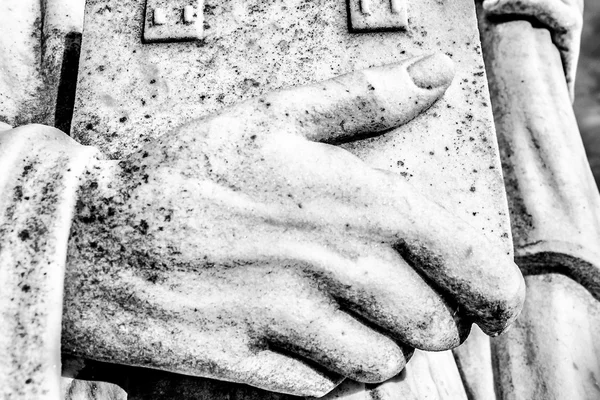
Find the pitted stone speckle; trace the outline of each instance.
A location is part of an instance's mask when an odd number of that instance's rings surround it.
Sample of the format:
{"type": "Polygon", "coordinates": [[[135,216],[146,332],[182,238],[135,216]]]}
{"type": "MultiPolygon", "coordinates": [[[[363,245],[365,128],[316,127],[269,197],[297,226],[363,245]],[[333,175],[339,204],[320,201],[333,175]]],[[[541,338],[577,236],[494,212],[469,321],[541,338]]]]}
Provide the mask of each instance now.
{"type": "Polygon", "coordinates": [[[26,399],[57,399],[59,395],[60,357],[60,323],[62,315],[62,303],[64,270],[68,237],[79,179],[84,169],[97,154],[96,150],[81,146],[56,129],[39,125],[29,125],[0,133],[0,202],[0,302],[2,306],[0,314],[0,372],[0,397],[26,399]]]}

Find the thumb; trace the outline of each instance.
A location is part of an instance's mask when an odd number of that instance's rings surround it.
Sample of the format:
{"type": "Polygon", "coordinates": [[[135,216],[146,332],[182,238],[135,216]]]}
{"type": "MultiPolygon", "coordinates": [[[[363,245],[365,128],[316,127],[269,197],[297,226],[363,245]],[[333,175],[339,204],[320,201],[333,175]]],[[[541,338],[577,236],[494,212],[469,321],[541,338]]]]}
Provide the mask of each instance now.
{"type": "Polygon", "coordinates": [[[253,100],[245,105],[258,108],[267,120],[278,121],[277,128],[300,134],[310,140],[331,143],[345,142],[379,134],[408,122],[433,105],[445,92],[451,83],[454,76],[454,65],[448,56],[439,53],[410,59],[403,62],[357,71],[328,80],[309,85],[271,93],[253,100]]]}

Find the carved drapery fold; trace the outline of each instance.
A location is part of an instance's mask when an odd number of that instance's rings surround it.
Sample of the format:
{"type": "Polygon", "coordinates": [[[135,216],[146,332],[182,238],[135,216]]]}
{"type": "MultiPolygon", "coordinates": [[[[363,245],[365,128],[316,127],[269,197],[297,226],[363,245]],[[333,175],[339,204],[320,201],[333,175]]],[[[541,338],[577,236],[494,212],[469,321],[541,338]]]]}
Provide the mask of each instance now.
{"type": "Polygon", "coordinates": [[[0,3],[0,25],[4,34],[0,36],[0,71],[0,123],[7,123],[14,126],[32,123],[47,124],[68,132],[72,116],[83,21],[84,0],[5,0],[0,3]]]}
{"type": "Polygon", "coordinates": [[[63,133],[53,128],[39,125],[30,125],[0,132],[0,234],[0,343],[0,383],[0,397],[14,399],[58,399],[60,387],[60,344],[63,286],[67,242],[80,178],[86,167],[97,154],[96,149],[79,145],[63,133]]]}
{"type": "MultiPolygon", "coordinates": [[[[587,161],[571,105],[571,94],[581,25],[560,25],[558,19],[569,15],[555,16],[553,25],[543,18],[552,14],[552,7],[532,14],[534,7],[525,12],[506,8],[507,13],[489,13],[480,7],[480,28],[509,202],[516,261],[526,276],[527,298],[522,314],[508,333],[491,341],[497,399],[551,398],[556,399],[594,399],[599,393],[597,378],[600,372],[600,352],[594,340],[600,321],[600,296],[600,256],[596,247],[600,240],[600,198],[587,161]],[[570,43],[571,49],[565,49],[564,43],[570,43]]],[[[548,0],[534,5],[569,7],[571,15],[581,11],[577,3],[548,0]]],[[[521,7],[528,2],[513,2],[521,7]]]]}
{"type": "Polygon", "coordinates": [[[586,287],[596,298],[600,298],[600,255],[596,249],[600,240],[600,197],[587,161],[563,75],[559,53],[550,40],[550,33],[545,29],[533,28],[528,21],[505,22],[500,24],[488,23],[482,18],[482,33],[489,79],[509,201],[516,260],[526,275],[553,272],[563,273],[586,287]]]}

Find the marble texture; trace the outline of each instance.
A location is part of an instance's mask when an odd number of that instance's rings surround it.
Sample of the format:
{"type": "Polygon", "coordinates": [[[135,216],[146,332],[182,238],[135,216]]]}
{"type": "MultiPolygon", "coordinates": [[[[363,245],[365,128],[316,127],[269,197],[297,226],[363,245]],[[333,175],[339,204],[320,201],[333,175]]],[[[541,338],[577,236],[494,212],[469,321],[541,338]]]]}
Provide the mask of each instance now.
{"type": "Polygon", "coordinates": [[[507,220],[507,209],[473,5],[468,1],[458,1],[445,4],[429,1],[411,5],[412,29],[408,32],[384,32],[349,34],[344,2],[300,2],[283,5],[234,2],[223,4],[206,2],[206,40],[196,43],[168,43],[144,45],[140,40],[143,23],[143,0],[123,2],[119,10],[112,10],[109,1],[91,1],[87,3],[87,15],[72,135],[83,143],[94,144],[114,159],[129,154],[149,141],[192,119],[204,116],[241,101],[271,90],[326,79],[351,70],[402,60],[411,55],[423,55],[433,51],[447,52],[456,65],[456,79],[442,100],[421,117],[385,136],[343,145],[372,165],[401,174],[428,197],[459,213],[465,220],[505,246],[507,255],[511,255],[511,238],[507,220]]]}
{"type": "Polygon", "coordinates": [[[0,266],[0,355],[0,397],[8,399],[44,399],[53,400],[59,398],[60,370],[60,345],[64,269],[70,225],[72,220],[77,188],[86,167],[98,154],[96,150],[79,145],[63,133],[53,128],[39,125],[30,125],[0,132],[0,203],[0,266]]]}
{"type": "Polygon", "coordinates": [[[531,27],[530,23],[523,21],[495,24],[482,20],[482,34],[486,48],[485,52],[499,138],[510,208],[516,261],[527,275],[556,271],[565,274],[583,285],[596,297],[600,298],[600,254],[596,248],[600,239],[600,197],[586,157],[564,80],[559,80],[563,74],[559,53],[553,46],[549,30],[531,27]]]}
{"type": "Polygon", "coordinates": [[[452,209],[491,238],[503,242],[508,256],[511,251],[506,205],[483,64],[473,6],[470,1],[410,3],[411,31],[349,34],[345,2],[249,2],[205,3],[205,40],[195,43],[143,44],[140,39],[143,25],[143,1],[129,0],[113,11],[109,1],[91,1],[87,3],[87,15],[72,136],[81,142],[95,145],[114,159],[131,153],[149,141],[192,119],[208,115],[243,100],[274,90],[330,78],[350,71],[397,61],[438,51],[448,54],[456,65],[456,79],[442,100],[419,118],[387,135],[344,146],[374,166],[401,174],[426,195],[452,209]]]}
{"type": "Polygon", "coordinates": [[[600,34],[600,3],[594,0],[586,0],[584,10],[584,23],[582,37],[581,59],[578,64],[577,79],[575,87],[576,92],[574,108],[589,162],[595,177],[597,186],[600,182],[600,127],[600,44],[597,39],[600,34]]]}
{"type": "Polygon", "coordinates": [[[573,102],[574,93],[575,77],[580,48],[583,19],[583,0],[526,0],[522,1],[510,0],[483,0],[482,5],[487,18],[494,20],[498,23],[508,20],[518,19],[523,20],[531,20],[548,30],[556,47],[560,54],[569,93],[573,102]]]}
{"type": "Polygon", "coordinates": [[[17,0],[13,1],[3,1],[0,5],[0,26],[4,29],[8,28],[9,34],[0,35],[0,48],[3,55],[0,61],[0,67],[3,72],[0,78],[0,121],[12,125],[18,125],[31,122],[45,112],[39,101],[42,88],[42,80],[39,62],[41,37],[41,2],[33,0],[27,1],[17,0]]]}
{"type": "MultiPolygon", "coordinates": [[[[538,30],[537,43],[523,46],[540,52],[527,51],[514,57],[521,47],[513,45],[528,40],[528,34],[508,36],[503,67],[510,71],[510,61],[521,62],[528,57],[543,58],[526,64],[540,65],[539,70],[547,69],[546,74],[514,75],[504,83],[519,87],[517,96],[531,97],[530,84],[538,90],[551,81],[550,90],[535,93],[543,99],[549,93],[553,100],[533,107],[530,102],[518,103],[527,118],[515,118],[518,112],[509,112],[513,121],[500,125],[507,131],[524,125],[537,151],[524,153],[524,147],[508,146],[523,156],[515,165],[525,165],[530,156],[541,156],[544,171],[552,170],[549,187],[575,179],[582,179],[588,183],[562,186],[567,189],[551,196],[527,194],[532,200],[523,201],[523,187],[534,188],[531,184],[514,185],[510,199],[518,198],[515,204],[527,204],[528,208],[513,207],[513,218],[521,222],[515,241],[522,244],[545,235],[577,241],[582,245],[541,240],[541,246],[517,253],[525,272],[542,275],[526,277],[530,294],[521,318],[508,334],[492,341],[499,397],[508,399],[529,398],[592,399],[598,396],[598,356],[593,333],[598,329],[598,304],[590,293],[597,294],[594,219],[578,213],[589,204],[596,209],[585,165],[574,163],[583,173],[575,177],[565,175],[571,166],[571,157],[581,160],[581,151],[572,135],[558,145],[554,129],[575,132],[572,116],[568,113],[568,90],[572,90],[580,17],[580,2],[560,2],[547,0],[533,3],[508,1],[486,2],[488,13],[499,22],[507,22],[502,15],[511,14],[511,19],[537,19],[548,31],[538,30]],[[553,107],[551,122],[544,124],[536,115],[553,107]],[[567,218],[548,218],[548,209],[568,214],[567,218]],[[566,277],[552,272],[565,273],[581,282],[588,290],[566,277]],[[560,85],[562,72],[566,72],[567,91],[560,85]],[[572,194],[583,187],[589,188],[581,196],[572,194]],[[528,84],[516,85],[519,76],[528,84]],[[559,49],[558,58],[551,43],[559,49]],[[538,205],[535,198],[547,200],[538,205]],[[557,170],[547,167],[565,165],[557,170]]],[[[60,55],[65,46],[61,41],[65,33],[80,32],[80,13],[82,2],[46,1],[43,26],[34,22],[41,12],[37,3],[5,3],[3,28],[10,23],[19,23],[17,35],[4,37],[2,44],[10,56],[4,59],[3,69],[11,78],[0,83],[9,86],[0,100],[0,120],[18,124],[41,117],[51,121],[53,103],[57,97],[58,81],[48,80],[43,69],[52,72],[62,68],[60,55]],[[42,68],[32,60],[40,55],[40,43],[44,43],[42,68]],[[20,19],[6,19],[17,7],[28,11],[18,13],[20,19]],[[14,90],[14,83],[27,82],[26,91],[14,90]],[[35,29],[26,33],[31,24],[35,29]]],[[[455,363],[449,353],[416,353],[405,371],[394,379],[382,384],[365,384],[348,381],[327,397],[364,399],[395,398],[461,398],[495,399],[490,383],[489,339],[476,331],[462,347],[454,351],[455,363]]],[[[121,384],[131,376],[128,389],[131,398],[163,398],[205,396],[231,398],[283,398],[287,396],[259,391],[248,387],[125,367],[118,367],[115,373],[122,376],[109,378],[101,367],[93,379],[104,378],[121,384]]],[[[123,398],[123,392],[109,385],[80,381],[65,382],[66,394],[72,398],[123,398]]],[[[418,18],[424,11],[410,7],[411,17],[408,31],[393,33],[400,38],[400,47],[406,39],[408,48],[440,49],[426,39],[432,29],[421,30],[423,40],[415,37],[413,12],[418,18]]],[[[94,362],[88,361],[78,366],[83,377],[94,370],[94,362]]],[[[363,154],[352,143],[344,145],[374,163],[378,157],[363,154]]],[[[517,33],[528,32],[529,26],[517,23],[517,33]]],[[[214,37],[196,47],[201,48],[219,40],[214,37]]],[[[10,125],[0,121],[0,131],[10,129],[10,125]]],[[[400,130],[419,124],[419,118],[400,130]]],[[[381,39],[384,33],[366,33],[381,39]]],[[[412,181],[419,187],[422,175],[412,181]]],[[[376,149],[378,139],[369,139],[376,149]]],[[[36,157],[36,151],[31,151],[28,157],[36,157]]],[[[260,13],[254,25],[261,23],[260,13]]],[[[456,62],[457,55],[449,52],[456,62]]],[[[427,191],[426,185],[418,190],[427,191]]]]}
{"type": "Polygon", "coordinates": [[[9,33],[0,37],[0,52],[4,55],[0,61],[0,69],[4,72],[0,76],[0,121],[15,126],[30,123],[41,123],[69,130],[72,114],[81,35],[83,20],[84,0],[5,0],[0,5],[0,26],[9,33]]]}
{"type": "MultiPolygon", "coordinates": [[[[117,10],[109,1],[89,1],[88,5],[75,118],[72,134],[79,140],[97,145],[113,157],[122,157],[183,122],[221,110],[230,105],[278,88],[312,82],[356,69],[402,60],[409,56],[442,51],[454,60],[457,76],[443,98],[421,117],[383,137],[342,145],[374,166],[399,173],[426,196],[452,210],[493,240],[499,240],[508,257],[512,257],[505,199],[473,7],[470,1],[408,3],[409,29],[402,32],[371,32],[349,35],[345,2],[253,2],[207,3],[205,9],[205,39],[197,43],[166,43],[145,45],[140,41],[143,16],[143,1],[127,1],[117,10]]],[[[484,360],[481,369],[491,370],[484,360]]]]}
{"type": "Polygon", "coordinates": [[[523,312],[513,327],[506,334],[492,341],[493,345],[494,364],[497,377],[498,399],[505,400],[534,399],[578,400],[592,400],[600,398],[600,347],[598,341],[598,334],[600,327],[600,308],[597,300],[582,286],[563,275],[551,274],[526,276],[528,294],[523,312]]]}
{"type": "Polygon", "coordinates": [[[596,336],[599,320],[599,260],[597,246],[600,236],[600,197],[587,162],[572,109],[567,81],[563,79],[564,65],[551,32],[528,20],[511,19],[500,22],[486,19],[482,12],[481,25],[484,50],[510,205],[516,261],[527,276],[527,298],[524,311],[508,334],[492,340],[498,399],[538,398],[587,400],[599,397],[598,377],[600,370],[596,336]]]}
{"type": "Polygon", "coordinates": [[[460,346],[452,350],[465,392],[470,400],[491,400],[496,399],[496,377],[492,368],[492,357],[490,337],[484,334],[478,327],[474,326],[467,340],[460,346]]]}
{"type": "Polygon", "coordinates": [[[446,55],[434,55],[356,72],[314,84],[266,94],[211,116],[191,122],[151,142],[118,164],[112,163],[83,187],[69,245],[62,338],[64,351],[87,358],[143,366],[247,384],[274,391],[300,395],[323,395],[335,387],[343,375],[364,383],[378,383],[397,375],[404,366],[412,347],[436,352],[458,346],[467,335],[471,320],[492,336],[501,333],[518,315],[524,296],[521,273],[500,247],[465,222],[419,193],[399,175],[372,168],[343,149],[327,144],[383,133],[414,119],[446,93],[454,77],[453,64],[446,55]],[[301,361],[308,358],[323,370],[301,361]]]}

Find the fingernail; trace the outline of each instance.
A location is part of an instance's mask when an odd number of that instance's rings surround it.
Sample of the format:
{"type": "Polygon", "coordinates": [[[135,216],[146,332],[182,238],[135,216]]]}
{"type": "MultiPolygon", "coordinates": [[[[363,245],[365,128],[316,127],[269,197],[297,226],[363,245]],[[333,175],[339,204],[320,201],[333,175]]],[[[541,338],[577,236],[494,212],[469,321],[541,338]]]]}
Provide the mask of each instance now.
{"type": "Polygon", "coordinates": [[[440,53],[437,53],[424,57],[418,60],[408,67],[408,72],[416,86],[425,89],[432,89],[450,85],[455,73],[454,64],[448,56],[440,53]]]}

